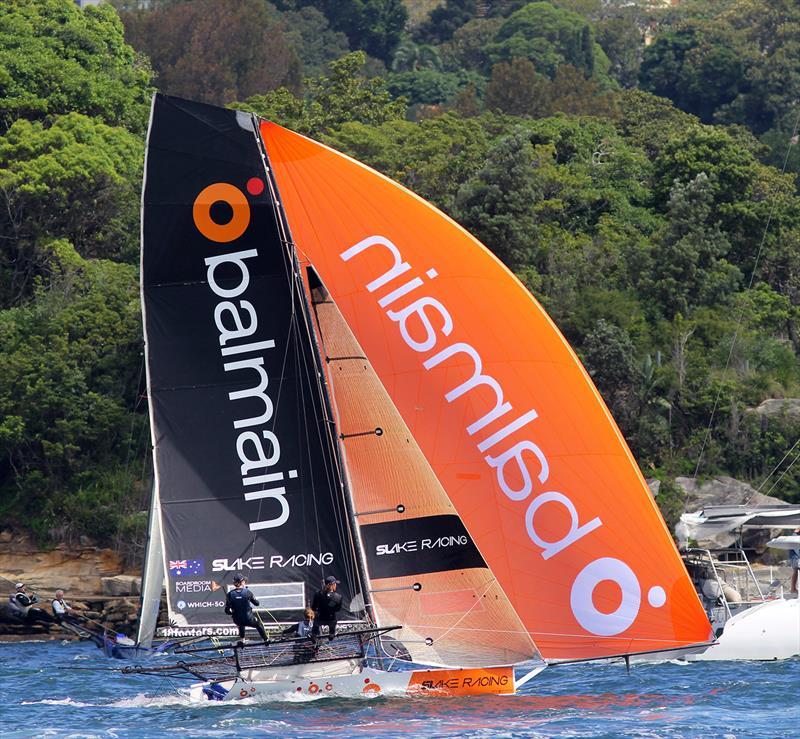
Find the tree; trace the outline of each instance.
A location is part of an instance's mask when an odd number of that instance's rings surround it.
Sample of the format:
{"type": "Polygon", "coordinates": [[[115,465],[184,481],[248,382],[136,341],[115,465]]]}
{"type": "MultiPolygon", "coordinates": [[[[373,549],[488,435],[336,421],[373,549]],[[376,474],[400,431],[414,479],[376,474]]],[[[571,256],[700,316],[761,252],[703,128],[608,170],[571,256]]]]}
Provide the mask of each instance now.
{"type": "Polygon", "coordinates": [[[483,72],[489,69],[491,65],[486,49],[487,45],[494,39],[503,23],[503,18],[477,18],[470,21],[455,31],[451,39],[441,45],[441,54],[444,66],[448,69],[457,70],[464,68],[483,72]]]}
{"type": "Polygon", "coordinates": [[[67,239],[83,256],[108,258],[136,262],[138,254],[138,193],[140,188],[143,147],[141,139],[121,128],[112,128],[95,119],[73,113],[56,117],[51,125],[23,120],[17,120],[0,140],[0,307],[15,305],[32,293],[35,277],[47,278],[50,261],[48,243],[54,239],[67,239]]]}
{"type": "Polygon", "coordinates": [[[283,124],[299,132],[319,136],[348,121],[359,121],[377,126],[387,120],[402,118],[405,111],[405,100],[394,100],[386,90],[384,81],[380,79],[367,79],[362,73],[366,58],[364,52],[353,52],[329,64],[330,75],[307,81],[306,93],[303,98],[294,97],[285,87],[265,95],[253,96],[236,106],[283,124]]]}
{"type": "Polygon", "coordinates": [[[312,0],[312,4],[325,14],[333,29],[344,33],[349,37],[351,49],[361,50],[389,65],[400,40],[408,17],[404,3],[400,0],[329,0],[312,0]]]}
{"type": "Polygon", "coordinates": [[[417,37],[428,42],[441,43],[450,40],[456,31],[475,18],[478,8],[477,0],[445,0],[442,4],[438,5],[430,12],[428,20],[420,25],[415,33],[417,37]]]}
{"type": "Polygon", "coordinates": [[[515,57],[529,59],[540,72],[552,78],[560,65],[567,63],[580,70],[587,77],[595,77],[603,82],[607,81],[608,59],[595,40],[593,28],[583,17],[545,2],[533,2],[514,12],[501,26],[493,42],[487,45],[486,50],[492,62],[508,61],[515,57]]]}
{"type": "Polygon", "coordinates": [[[476,174],[483,166],[497,122],[492,115],[465,120],[453,113],[422,120],[418,123],[393,120],[376,127],[360,123],[345,123],[326,137],[326,141],[335,148],[345,152],[399,181],[446,212],[453,213],[455,199],[460,186],[476,174]]]}
{"type": "Polygon", "coordinates": [[[597,41],[610,60],[609,75],[625,88],[632,88],[637,86],[643,46],[643,35],[640,27],[634,18],[626,15],[602,19],[596,22],[595,26],[597,41]]]}
{"type": "Polygon", "coordinates": [[[324,75],[327,64],[349,52],[349,43],[346,35],[340,31],[333,30],[324,14],[314,7],[306,6],[297,10],[284,13],[285,28],[284,35],[296,55],[300,58],[304,77],[315,77],[324,75]]]}
{"type": "Polygon", "coordinates": [[[492,66],[492,75],[485,92],[485,103],[487,108],[518,116],[531,115],[529,116],[546,115],[549,108],[549,88],[547,78],[537,73],[533,63],[527,59],[515,58],[509,63],[501,62],[492,66]]]}
{"type": "Polygon", "coordinates": [[[532,145],[526,131],[519,129],[501,140],[488,152],[485,166],[459,190],[455,205],[457,219],[513,270],[531,262],[535,245],[536,222],[534,216],[534,204],[542,198],[542,187],[536,176],[536,169],[544,164],[552,155],[552,151],[538,150],[532,145]]]}
{"type": "Polygon", "coordinates": [[[50,270],[55,277],[25,305],[0,311],[0,506],[4,520],[22,520],[43,536],[75,532],[101,535],[107,544],[120,518],[139,505],[139,496],[130,496],[139,465],[128,468],[131,457],[141,459],[145,451],[146,414],[131,415],[138,389],[141,343],[139,297],[135,267],[106,261],[82,259],[66,240],[49,242],[50,270]],[[83,492],[90,488],[112,502],[108,511],[86,499],[83,492]]]}
{"type": "Polygon", "coordinates": [[[615,417],[622,418],[625,410],[624,406],[629,402],[633,392],[633,384],[636,371],[633,345],[630,338],[624,330],[600,318],[582,345],[581,353],[584,365],[606,401],[615,417]]]}
{"type": "Polygon", "coordinates": [[[70,0],[7,0],[0,4],[0,135],[19,118],[42,121],[51,116],[73,112],[97,117],[110,125],[118,125],[140,133],[145,129],[149,112],[150,74],[147,66],[124,41],[122,26],[113,8],[105,4],[82,11],[70,0]]]}
{"type": "Polygon", "coordinates": [[[741,281],[741,272],[726,260],[730,246],[713,214],[713,186],[708,176],[702,172],[685,185],[678,181],[674,184],[669,203],[669,227],[664,239],[655,250],[654,261],[653,288],[663,312],[667,317],[672,318],[678,314],[689,315],[692,308],[700,305],[713,306],[723,300],[737,289],[741,281]]]}
{"type": "Polygon", "coordinates": [[[639,77],[642,88],[659,96],[671,99],[678,107],[697,116],[706,123],[712,122],[718,109],[733,102],[743,89],[749,56],[752,52],[743,42],[741,35],[722,25],[699,22],[683,24],[678,30],[659,35],[653,43],[645,49],[639,77]]]}
{"type": "Polygon", "coordinates": [[[208,103],[223,104],[284,86],[293,90],[299,90],[301,73],[299,60],[293,51],[277,14],[262,0],[195,0],[166,6],[157,10],[123,14],[127,37],[132,45],[149,56],[155,70],[160,91],[208,103]]]}

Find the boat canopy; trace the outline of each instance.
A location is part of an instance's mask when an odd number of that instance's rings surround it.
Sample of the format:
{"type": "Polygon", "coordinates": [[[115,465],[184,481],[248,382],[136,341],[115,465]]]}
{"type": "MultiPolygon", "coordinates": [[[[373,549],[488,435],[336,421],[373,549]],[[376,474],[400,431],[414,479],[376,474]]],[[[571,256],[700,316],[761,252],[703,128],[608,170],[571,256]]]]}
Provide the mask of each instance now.
{"type": "Polygon", "coordinates": [[[786,503],[770,505],[729,505],[707,506],[698,511],[681,515],[679,538],[701,541],[719,534],[731,532],[741,528],[758,529],[792,529],[800,526],[800,506],[786,503]]]}

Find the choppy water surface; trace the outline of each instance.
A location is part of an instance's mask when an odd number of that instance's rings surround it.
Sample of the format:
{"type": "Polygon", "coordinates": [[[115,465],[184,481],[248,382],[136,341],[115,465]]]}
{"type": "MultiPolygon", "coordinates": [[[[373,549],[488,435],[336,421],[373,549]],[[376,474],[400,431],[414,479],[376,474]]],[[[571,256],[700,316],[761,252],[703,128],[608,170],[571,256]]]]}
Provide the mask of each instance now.
{"type": "Polygon", "coordinates": [[[619,665],[574,665],[549,668],[511,697],[441,698],[387,698],[292,700],[254,704],[192,704],[175,693],[178,683],[144,676],[129,676],[105,670],[122,665],[106,659],[89,644],[49,642],[0,645],[0,735],[6,737],[161,737],[168,731],[191,737],[303,737],[330,736],[375,737],[736,737],[800,737],[800,660],[777,663],[714,663],[642,665],[632,667],[630,675],[619,665]]]}

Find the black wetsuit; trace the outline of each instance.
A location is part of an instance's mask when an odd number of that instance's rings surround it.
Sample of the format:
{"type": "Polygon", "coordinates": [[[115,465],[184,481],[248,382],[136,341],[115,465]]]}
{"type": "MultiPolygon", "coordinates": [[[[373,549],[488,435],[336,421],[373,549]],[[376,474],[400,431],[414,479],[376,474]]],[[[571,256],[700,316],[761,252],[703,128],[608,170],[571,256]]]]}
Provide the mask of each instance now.
{"type": "Polygon", "coordinates": [[[259,601],[257,601],[250,590],[246,588],[235,588],[229,591],[226,598],[225,612],[232,616],[234,622],[238,627],[240,640],[245,637],[245,628],[249,626],[256,629],[264,641],[267,641],[267,636],[262,624],[253,612],[252,605],[259,606],[259,601]]]}
{"type": "Polygon", "coordinates": [[[9,601],[11,606],[20,618],[25,620],[29,623],[35,622],[46,623],[52,623],[53,619],[50,614],[40,608],[34,607],[35,604],[39,602],[38,598],[35,594],[29,595],[21,591],[17,591],[14,595],[10,596],[9,601]]]}
{"type": "Polygon", "coordinates": [[[329,629],[329,636],[331,640],[335,636],[338,616],[338,612],[342,609],[342,595],[336,592],[324,589],[319,591],[315,594],[310,607],[315,611],[316,616],[314,620],[312,632],[312,638],[320,635],[320,626],[327,625],[329,629]]]}

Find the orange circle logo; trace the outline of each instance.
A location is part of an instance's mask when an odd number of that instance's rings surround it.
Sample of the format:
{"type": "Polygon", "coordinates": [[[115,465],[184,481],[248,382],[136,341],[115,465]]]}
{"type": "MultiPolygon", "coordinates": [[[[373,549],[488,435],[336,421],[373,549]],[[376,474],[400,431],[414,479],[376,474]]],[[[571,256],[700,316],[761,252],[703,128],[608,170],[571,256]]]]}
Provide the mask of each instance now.
{"type": "Polygon", "coordinates": [[[227,243],[240,237],[248,227],[250,219],[250,207],[245,195],[235,186],[225,183],[215,183],[203,189],[196,198],[193,205],[193,218],[195,225],[202,234],[210,240],[219,243],[227,243]],[[214,221],[211,216],[211,209],[214,204],[219,202],[226,203],[232,210],[233,215],[227,223],[221,224],[214,221]]]}

